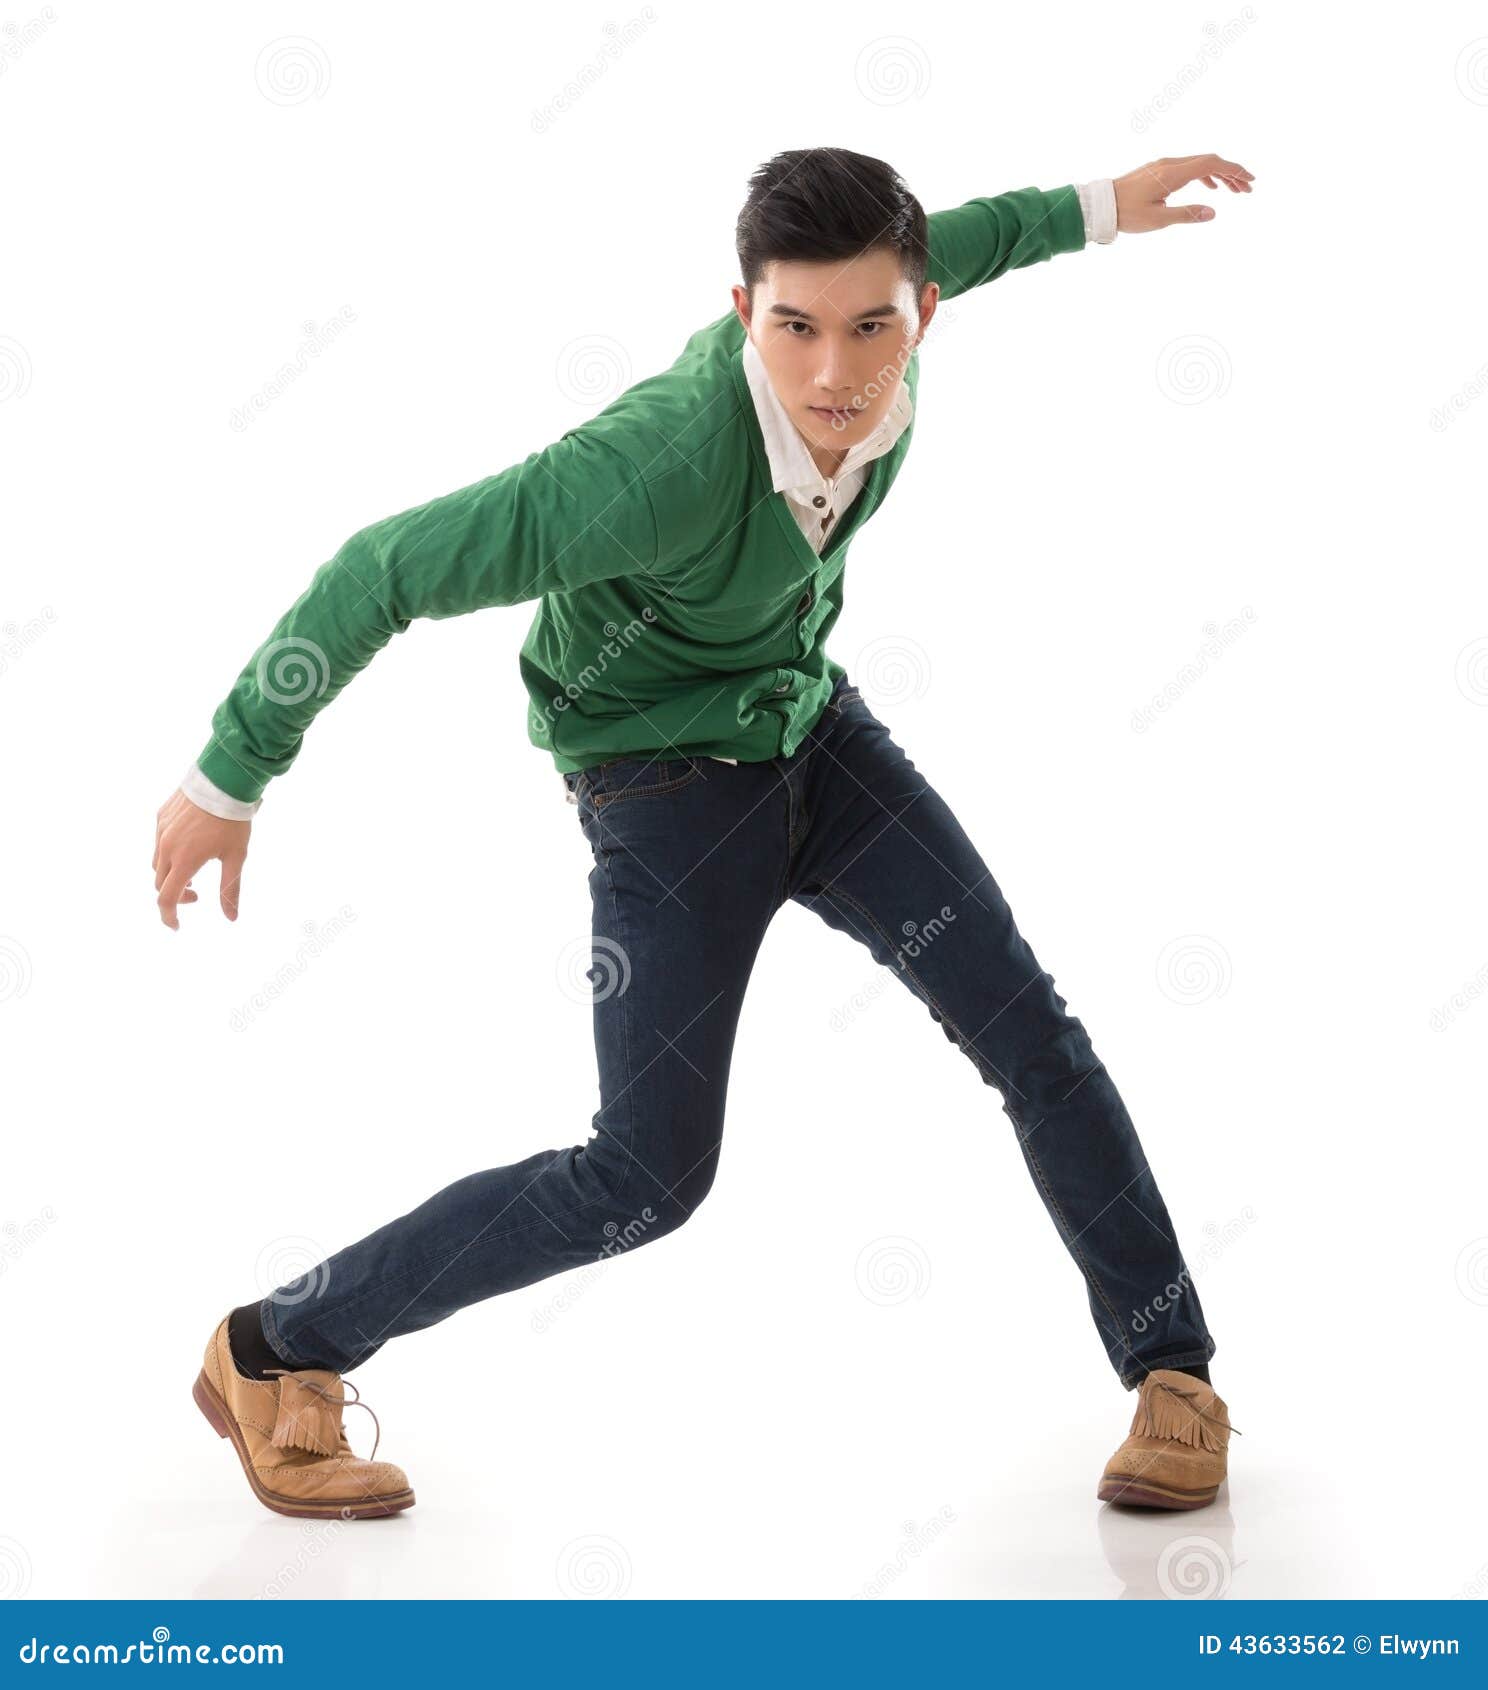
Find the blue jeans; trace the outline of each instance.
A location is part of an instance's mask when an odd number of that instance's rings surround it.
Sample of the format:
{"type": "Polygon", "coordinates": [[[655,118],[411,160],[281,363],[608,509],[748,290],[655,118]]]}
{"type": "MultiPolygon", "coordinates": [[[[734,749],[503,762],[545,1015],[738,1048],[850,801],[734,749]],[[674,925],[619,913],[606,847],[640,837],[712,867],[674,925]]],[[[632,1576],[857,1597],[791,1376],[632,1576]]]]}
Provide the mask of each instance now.
{"type": "MultiPolygon", "coordinates": [[[[664,1237],[697,1212],[717,1173],[732,1048],[751,968],[773,914],[791,898],[859,942],[924,1004],[945,1035],[999,1094],[1037,1191],[1084,1282],[1100,1340],[1123,1385],[1132,1389],[1151,1368],[1202,1364],[1216,1351],[1171,1221],[1125,1106],[1085,1032],[1020,934],[991,873],[949,809],[845,677],[793,756],[737,765],[687,755],[619,757],[564,777],[591,850],[593,1024],[601,1097],[588,1139],[464,1177],[263,1299],[265,1337],[288,1366],[350,1370],[398,1335],[434,1324],[462,1307],[664,1237]]],[[[1009,1317],[1031,1327],[1011,1349],[1046,1358],[1036,1307],[1022,1299],[1009,1317]]]]}

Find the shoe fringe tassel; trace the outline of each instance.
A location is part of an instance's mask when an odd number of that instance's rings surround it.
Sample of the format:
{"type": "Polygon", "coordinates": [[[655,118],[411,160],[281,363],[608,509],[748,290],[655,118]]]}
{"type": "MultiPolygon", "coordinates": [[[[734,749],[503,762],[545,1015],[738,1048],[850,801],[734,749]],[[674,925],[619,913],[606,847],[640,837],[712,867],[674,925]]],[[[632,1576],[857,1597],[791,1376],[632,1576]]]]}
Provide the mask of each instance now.
{"type": "Polygon", "coordinates": [[[1226,1421],[1209,1416],[1196,1406],[1198,1394],[1179,1390],[1157,1381],[1148,1389],[1141,1392],[1131,1434],[1175,1441],[1214,1453],[1223,1453],[1227,1435],[1232,1429],[1226,1421]]]}

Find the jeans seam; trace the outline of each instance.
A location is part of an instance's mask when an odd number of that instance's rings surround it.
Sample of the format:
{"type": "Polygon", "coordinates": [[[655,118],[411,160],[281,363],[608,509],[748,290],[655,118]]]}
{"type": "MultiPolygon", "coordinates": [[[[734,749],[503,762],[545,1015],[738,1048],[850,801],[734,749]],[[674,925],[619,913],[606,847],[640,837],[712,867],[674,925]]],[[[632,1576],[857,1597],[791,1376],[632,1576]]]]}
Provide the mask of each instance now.
{"type": "MultiPolygon", "coordinates": [[[[1118,1330],[1121,1324],[1107,1292],[1078,1246],[1078,1240],[1054,1195],[1022,1124],[1004,1091],[1004,1106],[1018,1131],[1020,1147],[1025,1153],[1053,1214],[1063,1232],[1065,1245],[1087,1282],[1096,1292],[1118,1330]]],[[[930,1003],[960,1041],[959,1048],[968,1055],[984,1082],[1003,1090],[995,1078],[989,1078],[978,1053],[926,984],[904,960],[899,967],[920,989],[926,1002],[930,1003]]],[[[898,948],[871,912],[850,894],[834,884],[823,887],[823,895],[840,897],[857,909],[888,946],[892,954],[898,955],[898,948]]]]}
{"type": "MultiPolygon", "coordinates": [[[[627,1124],[625,1142],[626,1162],[625,1169],[611,1196],[618,1197],[628,1181],[634,1162],[634,1093],[630,1006],[627,1002],[621,1006],[627,1124]]],[[[608,851],[602,861],[609,894],[613,927],[623,955],[631,955],[624,936],[620,904],[615,889],[608,851]]],[[[604,828],[600,813],[596,808],[596,824],[603,844],[604,828]]],[[[620,995],[628,999],[628,992],[620,995]]]]}

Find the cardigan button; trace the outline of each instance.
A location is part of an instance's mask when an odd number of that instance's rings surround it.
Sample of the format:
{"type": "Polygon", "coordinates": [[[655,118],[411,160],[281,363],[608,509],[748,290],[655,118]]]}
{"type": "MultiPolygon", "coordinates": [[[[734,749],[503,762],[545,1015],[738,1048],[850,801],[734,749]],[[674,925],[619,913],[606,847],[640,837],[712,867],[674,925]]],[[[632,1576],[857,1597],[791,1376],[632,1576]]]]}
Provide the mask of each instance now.
{"type": "Polygon", "coordinates": [[[790,689],[790,682],[786,681],[781,683],[775,687],[774,691],[778,694],[787,693],[790,689]]]}

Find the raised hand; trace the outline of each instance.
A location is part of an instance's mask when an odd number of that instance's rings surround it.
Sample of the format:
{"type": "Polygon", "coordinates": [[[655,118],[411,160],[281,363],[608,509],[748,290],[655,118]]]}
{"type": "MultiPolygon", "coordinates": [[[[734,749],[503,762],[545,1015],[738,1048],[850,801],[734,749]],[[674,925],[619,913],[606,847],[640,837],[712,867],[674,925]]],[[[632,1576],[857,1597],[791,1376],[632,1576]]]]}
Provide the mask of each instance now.
{"type": "Polygon", "coordinates": [[[1170,195],[1195,180],[1214,190],[1221,181],[1233,192],[1250,193],[1254,175],[1242,166],[1211,153],[1156,160],[1114,180],[1118,232],[1146,232],[1179,223],[1209,221],[1216,215],[1212,207],[1199,203],[1169,207],[1165,202],[1170,195]]]}

